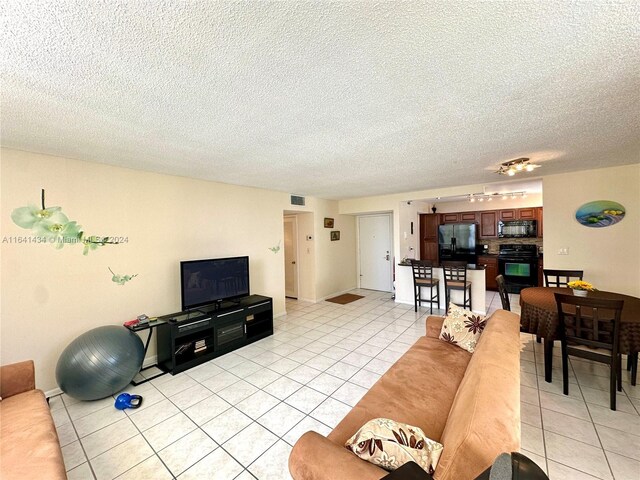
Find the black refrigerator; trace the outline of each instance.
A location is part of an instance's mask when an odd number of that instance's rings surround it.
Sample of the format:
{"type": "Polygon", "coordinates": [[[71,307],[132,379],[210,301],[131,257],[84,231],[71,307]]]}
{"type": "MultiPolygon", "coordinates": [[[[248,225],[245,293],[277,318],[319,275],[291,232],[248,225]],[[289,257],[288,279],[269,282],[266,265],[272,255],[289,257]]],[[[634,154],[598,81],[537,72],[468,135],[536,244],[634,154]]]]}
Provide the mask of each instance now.
{"type": "Polygon", "coordinates": [[[440,260],[452,260],[465,261],[468,263],[475,263],[477,258],[476,253],[476,233],[477,229],[475,224],[448,224],[439,226],[438,238],[439,246],[439,256],[440,260]]]}

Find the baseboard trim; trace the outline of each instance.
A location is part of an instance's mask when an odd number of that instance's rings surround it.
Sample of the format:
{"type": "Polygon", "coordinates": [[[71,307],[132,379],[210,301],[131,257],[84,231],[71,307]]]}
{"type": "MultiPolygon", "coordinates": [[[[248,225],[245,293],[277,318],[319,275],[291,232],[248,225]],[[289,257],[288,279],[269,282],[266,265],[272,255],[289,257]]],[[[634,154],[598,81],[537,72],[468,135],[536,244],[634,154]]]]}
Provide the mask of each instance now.
{"type": "Polygon", "coordinates": [[[64,392],[59,388],[55,388],[51,390],[49,390],[44,392],[44,394],[47,399],[56,396],[60,395],[64,392]]]}
{"type": "Polygon", "coordinates": [[[354,286],[345,290],[340,291],[332,293],[328,295],[318,299],[316,303],[323,301],[327,300],[326,299],[335,297],[343,294],[348,293],[358,288],[354,286]]]}

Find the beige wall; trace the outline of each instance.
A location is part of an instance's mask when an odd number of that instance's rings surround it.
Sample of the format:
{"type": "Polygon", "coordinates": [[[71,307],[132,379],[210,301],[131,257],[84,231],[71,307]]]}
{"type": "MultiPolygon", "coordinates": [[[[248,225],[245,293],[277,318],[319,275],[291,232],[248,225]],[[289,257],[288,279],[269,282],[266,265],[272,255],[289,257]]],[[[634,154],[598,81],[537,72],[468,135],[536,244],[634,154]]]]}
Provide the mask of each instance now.
{"type": "Polygon", "coordinates": [[[584,269],[585,279],[600,289],[640,296],[640,164],[549,176],[543,178],[544,225],[544,268],[584,269]],[[575,212],[583,204],[595,200],[611,200],[622,204],[626,210],[626,217],[617,224],[604,228],[590,228],[580,225],[575,219],[575,212]],[[569,248],[569,255],[558,255],[559,248],[569,248]]]}
{"type": "MultiPolygon", "coordinates": [[[[78,221],[88,234],[129,237],[126,244],[102,247],[85,257],[80,246],[66,246],[60,251],[48,245],[1,243],[1,360],[3,364],[30,358],[36,361],[38,387],[47,390],[55,388],[54,369],[60,353],[68,343],[80,334],[100,325],[121,323],[143,312],[153,317],[180,310],[179,260],[242,255],[250,255],[251,292],[274,297],[274,314],[284,314],[284,271],[283,250],[276,254],[268,250],[283,238],[283,211],[290,208],[288,194],[139,171],[39,154],[3,149],[1,159],[1,225],[3,238],[31,236],[31,232],[15,225],[9,217],[14,208],[39,203],[41,187],[46,190],[47,206],[60,206],[70,219],[78,221]],[[107,266],[120,274],[140,275],[123,287],[113,283],[107,266]]],[[[312,206],[300,209],[311,215],[316,201],[319,212],[315,214],[314,237],[325,237],[317,226],[327,212],[335,213],[344,239],[331,245],[324,238],[316,243],[315,268],[316,294],[318,298],[355,287],[355,222],[353,217],[337,216],[337,202],[307,199],[312,206]]]]}

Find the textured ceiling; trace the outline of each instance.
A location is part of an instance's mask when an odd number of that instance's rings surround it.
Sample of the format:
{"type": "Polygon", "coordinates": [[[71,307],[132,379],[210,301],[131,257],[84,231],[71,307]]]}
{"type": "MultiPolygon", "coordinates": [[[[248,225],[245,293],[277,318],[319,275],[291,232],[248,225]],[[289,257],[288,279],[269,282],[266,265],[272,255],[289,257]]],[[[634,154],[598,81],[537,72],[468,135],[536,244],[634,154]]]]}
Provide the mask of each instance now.
{"type": "Polygon", "coordinates": [[[525,155],[544,164],[534,174],[538,175],[640,162],[640,3],[635,1],[387,2],[280,2],[66,1],[6,0],[0,4],[2,23],[2,146],[141,169],[330,198],[345,198],[498,181],[493,171],[502,162],[525,155]]]}

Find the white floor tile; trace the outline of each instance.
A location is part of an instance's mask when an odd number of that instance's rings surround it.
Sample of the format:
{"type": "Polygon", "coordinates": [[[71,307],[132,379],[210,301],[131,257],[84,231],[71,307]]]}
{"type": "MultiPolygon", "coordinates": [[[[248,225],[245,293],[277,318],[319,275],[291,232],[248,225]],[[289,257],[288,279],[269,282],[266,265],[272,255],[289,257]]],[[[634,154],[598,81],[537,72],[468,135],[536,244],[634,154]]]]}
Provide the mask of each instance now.
{"type": "Polygon", "coordinates": [[[241,379],[240,381],[218,392],[217,392],[219,396],[228,402],[232,404],[236,404],[241,401],[258,391],[258,388],[251,384],[241,379]]]}
{"type": "Polygon", "coordinates": [[[127,471],[153,455],[154,452],[141,435],[137,435],[91,460],[91,465],[95,473],[97,480],[110,480],[127,471]]]}
{"type": "Polygon", "coordinates": [[[285,402],[289,405],[304,413],[310,413],[327,398],[327,396],[311,388],[304,386],[286,399],[285,402]]]}
{"type": "Polygon", "coordinates": [[[160,460],[157,455],[153,455],[116,478],[119,480],[171,480],[173,477],[162,462],[160,460]]]}
{"type": "Polygon", "coordinates": [[[592,422],[542,408],[542,413],[543,423],[545,431],[553,432],[562,435],[568,436],[575,440],[586,443],[593,446],[600,447],[600,442],[594,426],[592,422]]]}
{"type": "Polygon", "coordinates": [[[282,377],[282,375],[267,368],[263,368],[246,377],[244,380],[259,388],[263,388],[273,382],[282,377]]]}
{"type": "Polygon", "coordinates": [[[226,480],[236,478],[243,471],[243,467],[232,457],[226,452],[222,448],[218,448],[183,473],[179,478],[181,480],[200,480],[204,479],[213,480],[226,480]]]}
{"type": "Polygon", "coordinates": [[[129,418],[124,418],[81,439],[81,442],[89,459],[91,459],[107,451],[117,445],[137,435],[140,433],[129,418]]]}
{"type": "Polygon", "coordinates": [[[82,417],[74,421],[74,425],[79,436],[81,438],[126,417],[124,412],[116,409],[112,404],[99,410],[82,417]]]}
{"type": "Polygon", "coordinates": [[[138,428],[140,431],[144,431],[165,420],[177,414],[179,410],[175,405],[168,400],[165,399],[152,406],[137,410],[136,410],[128,416],[138,428]]]}
{"type": "Polygon", "coordinates": [[[200,429],[196,429],[158,452],[158,455],[174,476],[178,476],[197,462],[216,449],[218,445],[200,429]]]}
{"type": "Polygon", "coordinates": [[[630,434],[602,425],[595,425],[599,438],[605,451],[608,451],[632,458],[640,458],[640,436],[630,434]]]}
{"type": "Polygon", "coordinates": [[[75,441],[63,447],[62,448],[62,453],[66,471],[68,471],[73,469],[86,462],[87,460],[85,454],[79,441],[75,441]]]}
{"type": "Polygon", "coordinates": [[[547,455],[549,459],[570,467],[606,480],[610,480],[613,478],[609,469],[603,450],[555,433],[546,431],[544,432],[547,455]]]}
{"type": "Polygon", "coordinates": [[[279,439],[276,436],[257,423],[254,422],[222,445],[227,452],[244,465],[249,465],[279,439]]]}
{"type": "Polygon", "coordinates": [[[289,472],[288,465],[288,459],[292,447],[282,440],[280,440],[263,454],[254,462],[250,465],[249,470],[255,477],[261,480],[291,480],[292,478],[289,472]]]}
{"type": "Polygon", "coordinates": [[[288,443],[293,446],[302,435],[308,431],[314,431],[324,436],[328,435],[331,431],[331,428],[316,419],[309,416],[307,416],[285,434],[282,438],[288,443]]]}
{"type": "Polygon", "coordinates": [[[291,379],[283,376],[277,380],[266,386],[263,390],[281,400],[283,400],[289,396],[304,385],[291,379]]]}
{"type": "Polygon", "coordinates": [[[231,408],[203,425],[202,428],[205,432],[219,444],[222,444],[252,423],[252,419],[235,408],[231,408]]]}
{"type": "Polygon", "coordinates": [[[280,403],[258,419],[258,422],[263,426],[281,438],[286,433],[304,418],[305,414],[285,403],[280,403]]]}
{"type": "Polygon", "coordinates": [[[315,409],[310,414],[312,417],[333,428],[342,420],[351,409],[351,407],[339,401],[332,398],[328,398],[315,409]]]}
{"type": "Polygon", "coordinates": [[[85,462],[71,470],[67,472],[67,480],[91,480],[95,478],[92,472],[88,462],[85,462]]]}
{"type": "Polygon", "coordinates": [[[257,392],[236,404],[236,408],[238,409],[248,416],[255,420],[267,412],[281,401],[273,396],[261,390],[257,391],[257,392]]]}
{"type": "Polygon", "coordinates": [[[611,452],[606,452],[607,457],[615,478],[618,479],[627,479],[640,478],[640,461],[638,456],[634,459],[611,452]]]}
{"type": "Polygon", "coordinates": [[[598,477],[593,476],[588,474],[553,461],[549,460],[548,462],[549,470],[549,476],[550,480],[599,480],[598,477]]]}
{"type": "Polygon", "coordinates": [[[330,395],[338,389],[342,385],[346,382],[342,379],[327,373],[322,373],[307,384],[307,386],[312,388],[326,395],[330,395]]]}
{"type": "Polygon", "coordinates": [[[158,424],[143,432],[144,437],[154,449],[157,452],[194,430],[196,426],[184,413],[180,412],[174,416],[158,424]]]}
{"type": "Polygon", "coordinates": [[[184,410],[206,398],[213,394],[210,390],[200,384],[198,384],[185,390],[177,393],[169,397],[169,400],[177,406],[180,410],[184,410]]]}
{"type": "Polygon", "coordinates": [[[198,425],[202,425],[232,407],[230,404],[215,394],[212,395],[188,408],[184,412],[190,419],[198,425]]]}
{"type": "Polygon", "coordinates": [[[72,423],[69,422],[61,426],[56,428],[57,433],[59,442],[61,447],[65,446],[77,440],[78,438],[72,423]]]}
{"type": "Polygon", "coordinates": [[[234,375],[226,371],[222,371],[222,372],[214,375],[201,383],[204,386],[213,392],[216,393],[240,381],[240,379],[234,375]]]}

